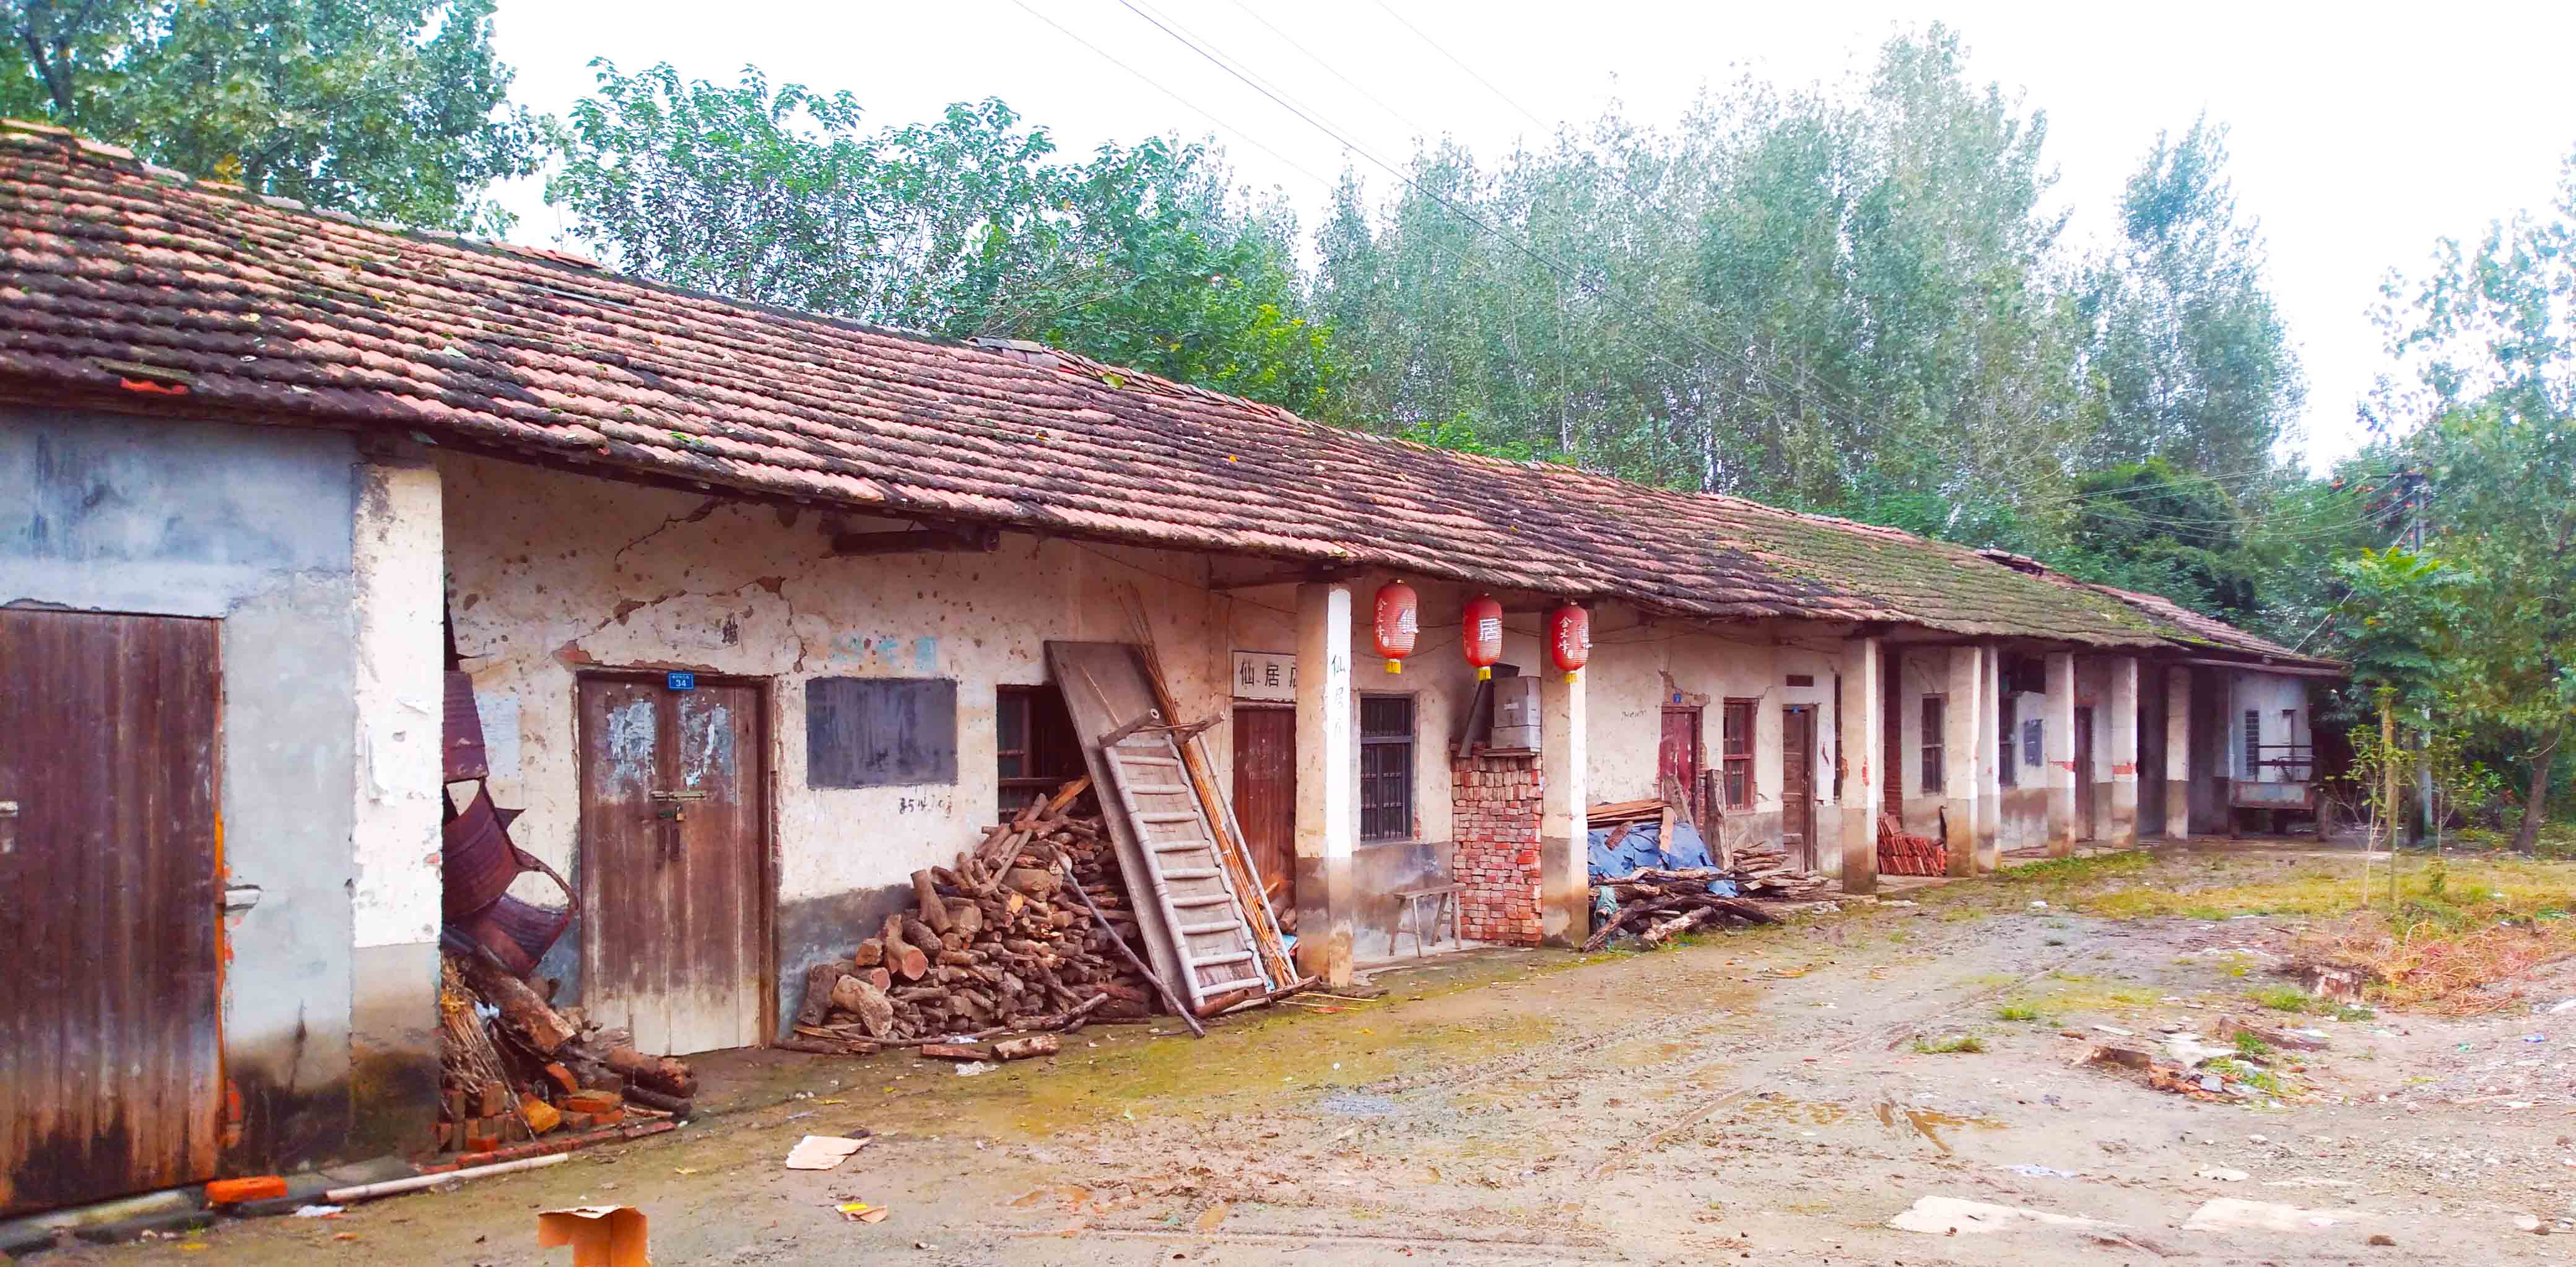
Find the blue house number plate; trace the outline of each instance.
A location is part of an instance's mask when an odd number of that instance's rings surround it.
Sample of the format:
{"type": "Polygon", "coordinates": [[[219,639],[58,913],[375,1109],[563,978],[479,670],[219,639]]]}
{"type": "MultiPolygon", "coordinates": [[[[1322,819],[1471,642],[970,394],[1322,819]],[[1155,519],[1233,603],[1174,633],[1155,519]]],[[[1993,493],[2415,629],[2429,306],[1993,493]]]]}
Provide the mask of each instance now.
{"type": "Polygon", "coordinates": [[[694,672],[673,671],[666,673],[666,689],[673,691],[693,691],[697,684],[694,672]]]}

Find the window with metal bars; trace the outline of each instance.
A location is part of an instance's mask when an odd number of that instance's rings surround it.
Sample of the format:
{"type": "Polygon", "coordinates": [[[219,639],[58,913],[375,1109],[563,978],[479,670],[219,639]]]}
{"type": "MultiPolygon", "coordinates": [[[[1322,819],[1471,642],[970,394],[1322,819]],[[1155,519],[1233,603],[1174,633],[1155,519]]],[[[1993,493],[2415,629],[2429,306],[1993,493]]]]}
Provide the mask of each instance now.
{"type": "Polygon", "coordinates": [[[2259,710],[2249,709],[2243,712],[2244,779],[2253,780],[2259,779],[2261,774],[2261,720],[2259,710]]]}
{"type": "Polygon", "coordinates": [[[1409,695],[1362,695],[1360,702],[1360,839],[1371,842],[1409,839],[1413,831],[1413,765],[1415,730],[1415,699],[1409,695]]]}
{"type": "Polygon", "coordinates": [[[1731,811],[1753,809],[1755,794],[1753,770],[1755,700],[1729,699],[1722,706],[1720,753],[1724,808],[1731,811]]]}
{"type": "Polygon", "coordinates": [[[1942,792],[1945,787],[1944,753],[1946,696],[1926,695],[1920,701],[1921,778],[1918,791],[1925,795],[1942,792]]]}

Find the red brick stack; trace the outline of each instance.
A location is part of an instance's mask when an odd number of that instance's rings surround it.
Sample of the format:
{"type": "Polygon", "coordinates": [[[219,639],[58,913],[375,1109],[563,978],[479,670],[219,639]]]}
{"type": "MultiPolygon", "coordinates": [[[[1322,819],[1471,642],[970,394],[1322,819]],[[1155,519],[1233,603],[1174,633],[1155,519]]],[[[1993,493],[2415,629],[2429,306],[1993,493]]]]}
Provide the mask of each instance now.
{"type": "Polygon", "coordinates": [[[1879,819],[1878,838],[1878,870],[1881,875],[1938,876],[1948,874],[1949,861],[1946,844],[1938,839],[1905,832],[1892,816],[1882,814],[1879,819]]]}
{"type": "Polygon", "coordinates": [[[1496,756],[1479,753],[1453,763],[1453,877],[1458,885],[1458,934],[1462,939],[1534,946],[1541,940],[1540,901],[1540,830],[1544,784],[1539,759],[1534,756],[1496,756]]]}

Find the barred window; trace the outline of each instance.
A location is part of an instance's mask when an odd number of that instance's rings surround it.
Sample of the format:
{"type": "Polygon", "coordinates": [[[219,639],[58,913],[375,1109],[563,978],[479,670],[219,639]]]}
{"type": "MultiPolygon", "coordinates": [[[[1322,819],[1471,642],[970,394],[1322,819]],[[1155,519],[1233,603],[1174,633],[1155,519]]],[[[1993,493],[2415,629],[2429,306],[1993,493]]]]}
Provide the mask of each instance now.
{"type": "Polygon", "coordinates": [[[1946,697],[1929,695],[1921,698],[1921,780],[1918,791],[1926,795],[1942,792],[1945,788],[1944,752],[1946,697]]]}
{"type": "Polygon", "coordinates": [[[1753,764],[1755,699],[1729,699],[1722,706],[1720,758],[1725,810],[1751,810],[1755,799],[1753,764]]]}
{"type": "Polygon", "coordinates": [[[1368,842],[1409,839],[1413,830],[1413,780],[1415,725],[1415,700],[1411,695],[1362,695],[1360,702],[1360,763],[1361,839],[1368,842]]]}

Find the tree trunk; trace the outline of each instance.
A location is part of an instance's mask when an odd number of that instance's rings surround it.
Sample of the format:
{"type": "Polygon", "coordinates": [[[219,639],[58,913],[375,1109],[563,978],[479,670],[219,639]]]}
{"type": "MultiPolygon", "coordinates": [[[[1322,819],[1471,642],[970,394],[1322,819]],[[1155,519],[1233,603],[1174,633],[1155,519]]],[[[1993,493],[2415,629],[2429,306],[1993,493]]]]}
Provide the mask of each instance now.
{"type": "Polygon", "coordinates": [[[2563,728],[2552,733],[2532,760],[2532,773],[2523,819],[2514,841],[2514,849],[2524,853],[2536,853],[2539,831],[2546,818],[2546,796],[2554,763],[2555,752],[2564,734],[2563,728]]]}

